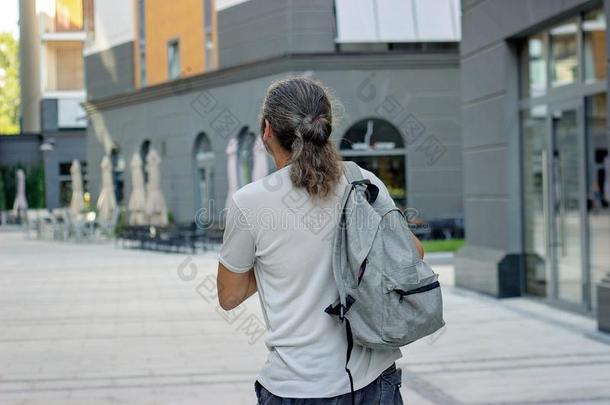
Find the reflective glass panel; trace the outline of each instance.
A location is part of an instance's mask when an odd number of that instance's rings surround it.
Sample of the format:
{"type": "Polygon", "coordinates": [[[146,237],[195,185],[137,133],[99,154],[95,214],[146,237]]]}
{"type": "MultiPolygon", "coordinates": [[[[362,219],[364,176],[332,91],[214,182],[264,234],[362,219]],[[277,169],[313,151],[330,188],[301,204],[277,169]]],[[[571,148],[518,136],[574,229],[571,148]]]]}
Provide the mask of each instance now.
{"type": "Polygon", "coordinates": [[[528,38],[526,45],[526,56],[527,82],[524,90],[526,94],[531,97],[537,97],[545,94],[547,82],[546,46],[543,34],[537,34],[528,38]]]}
{"type": "Polygon", "coordinates": [[[583,19],[584,61],[584,73],[586,81],[604,80],[607,76],[606,38],[606,21],[603,11],[600,9],[585,14],[583,19]]]}
{"type": "Polygon", "coordinates": [[[386,186],[391,196],[399,208],[406,209],[406,196],[407,192],[406,188],[405,167],[405,155],[393,155],[391,156],[359,156],[349,157],[348,159],[354,161],[361,167],[372,172],[381,179],[386,186]]]}
{"type": "Polygon", "coordinates": [[[596,287],[599,282],[610,269],[610,159],[608,155],[607,112],[607,95],[605,93],[586,98],[586,117],[587,153],[587,207],[589,234],[589,256],[591,287],[591,301],[594,309],[597,303],[596,294],[596,287]]]}
{"type": "Polygon", "coordinates": [[[560,86],[572,83],[577,80],[578,65],[577,58],[577,26],[576,22],[569,22],[558,26],[550,30],[550,41],[551,45],[550,49],[551,55],[551,81],[553,86],[560,86]]]}
{"type": "Polygon", "coordinates": [[[581,240],[583,235],[582,231],[580,195],[580,176],[579,163],[582,158],[579,153],[579,134],[576,109],[553,112],[553,128],[554,146],[551,158],[551,209],[552,215],[551,244],[556,271],[557,293],[560,300],[576,304],[583,304],[583,277],[581,240]]]}
{"type": "Polygon", "coordinates": [[[546,161],[547,163],[545,139],[546,128],[546,117],[547,111],[546,106],[540,106],[527,111],[523,112],[522,119],[523,147],[523,173],[525,216],[525,240],[527,292],[533,295],[546,296],[547,278],[547,243],[545,207],[546,206],[545,193],[547,178],[546,161]]]}

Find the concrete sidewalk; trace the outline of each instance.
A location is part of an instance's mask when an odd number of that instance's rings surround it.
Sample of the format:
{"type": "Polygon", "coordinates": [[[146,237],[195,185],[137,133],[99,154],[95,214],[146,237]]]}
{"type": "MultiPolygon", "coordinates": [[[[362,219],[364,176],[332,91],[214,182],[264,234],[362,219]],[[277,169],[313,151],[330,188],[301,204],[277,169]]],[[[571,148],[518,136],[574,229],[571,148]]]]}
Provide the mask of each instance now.
{"type": "MultiPolygon", "coordinates": [[[[209,254],[196,256],[164,254],[117,249],[112,245],[65,244],[25,240],[19,233],[0,232],[0,404],[254,404],[253,380],[266,355],[258,300],[254,298],[229,315],[217,309],[214,293],[215,255],[209,254]]],[[[447,327],[437,334],[405,348],[399,364],[403,369],[403,394],[407,404],[542,403],[610,403],[610,337],[596,332],[594,320],[555,309],[531,299],[496,300],[452,287],[453,271],[451,265],[437,265],[444,287],[447,327]]]]}

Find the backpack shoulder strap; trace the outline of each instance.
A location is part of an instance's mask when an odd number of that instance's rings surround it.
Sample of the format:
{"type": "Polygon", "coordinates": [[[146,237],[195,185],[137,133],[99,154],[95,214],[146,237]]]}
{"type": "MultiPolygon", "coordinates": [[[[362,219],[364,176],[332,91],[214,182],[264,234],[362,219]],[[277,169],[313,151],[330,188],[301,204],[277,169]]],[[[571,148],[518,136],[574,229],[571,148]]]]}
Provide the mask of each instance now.
{"type": "MultiPolygon", "coordinates": [[[[359,166],[355,163],[351,161],[343,161],[343,171],[347,180],[349,184],[355,185],[357,184],[366,186],[366,195],[367,201],[371,204],[375,202],[379,194],[379,188],[369,180],[363,176],[359,166]]],[[[344,205],[346,200],[344,200],[342,205],[344,205]]]]}
{"type": "Polygon", "coordinates": [[[359,167],[355,162],[351,161],[343,161],[343,171],[347,179],[348,183],[354,183],[352,182],[360,181],[364,179],[361,171],[359,167]]]}

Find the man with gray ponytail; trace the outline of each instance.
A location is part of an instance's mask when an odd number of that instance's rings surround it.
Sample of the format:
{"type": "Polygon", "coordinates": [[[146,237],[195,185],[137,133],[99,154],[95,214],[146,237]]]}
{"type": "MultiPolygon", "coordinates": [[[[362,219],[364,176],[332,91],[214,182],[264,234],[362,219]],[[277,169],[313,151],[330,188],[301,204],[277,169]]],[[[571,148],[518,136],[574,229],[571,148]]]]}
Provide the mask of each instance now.
{"type": "MultiPolygon", "coordinates": [[[[218,299],[223,309],[232,310],[253,294],[258,293],[268,332],[265,341],[270,353],[255,382],[255,390],[259,404],[282,404],[288,398],[291,404],[403,404],[400,392],[401,370],[396,368],[394,361],[402,356],[399,349],[373,349],[357,346],[353,348],[349,362],[354,392],[352,397],[350,383],[345,375],[346,353],[346,329],[323,310],[339,297],[331,267],[332,242],[340,214],[340,199],[347,182],[343,175],[341,159],[331,139],[333,113],[329,95],[322,85],[308,78],[297,77],[276,82],[269,87],[261,112],[261,135],[265,146],[275,161],[277,171],[262,179],[244,186],[233,195],[228,204],[223,245],[219,254],[218,277],[218,299]]],[[[361,169],[362,175],[380,189],[378,198],[390,198],[387,188],[373,173],[361,169]]]]}

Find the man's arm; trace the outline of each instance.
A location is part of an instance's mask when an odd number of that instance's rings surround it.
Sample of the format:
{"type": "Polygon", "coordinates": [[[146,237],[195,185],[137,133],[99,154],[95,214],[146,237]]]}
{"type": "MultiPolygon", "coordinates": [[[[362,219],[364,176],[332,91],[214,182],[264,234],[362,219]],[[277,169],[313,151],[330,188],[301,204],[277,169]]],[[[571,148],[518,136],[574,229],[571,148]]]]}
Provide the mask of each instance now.
{"type": "Polygon", "coordinates": [[[233,309],[239,305],[252,295],[257,292],[257,286],[253,268],[243,273],[236,273],[229,270],[221,263],[219,263],[217,277],[217,288],[219,304],[223,309],[228,311],[233,309]]]}
{"type": "Polygon", "coordinates": [[[414,240],[416,247],[416,248],[421,259],[425,258],[424,257],[424,254],[425,252],[423,247],[421,243],[417,237],[412,233],[412,236],[414,240]]]}

